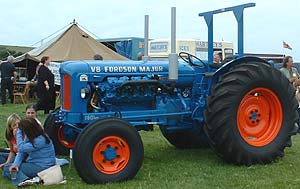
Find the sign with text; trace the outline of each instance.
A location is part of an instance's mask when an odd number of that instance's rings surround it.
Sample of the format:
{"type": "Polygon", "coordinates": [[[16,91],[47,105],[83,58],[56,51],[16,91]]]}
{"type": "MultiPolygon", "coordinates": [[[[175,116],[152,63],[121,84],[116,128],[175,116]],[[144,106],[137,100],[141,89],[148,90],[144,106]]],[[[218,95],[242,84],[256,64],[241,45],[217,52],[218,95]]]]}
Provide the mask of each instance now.
{"type": "Polygon", "coordinates": [[[50,71],[54,74],[55,80],[55,85],[60,85],[60,76],[59,72],[60,64],[62,63],[52,62],[51,62],[49,66],[50,71]]]}

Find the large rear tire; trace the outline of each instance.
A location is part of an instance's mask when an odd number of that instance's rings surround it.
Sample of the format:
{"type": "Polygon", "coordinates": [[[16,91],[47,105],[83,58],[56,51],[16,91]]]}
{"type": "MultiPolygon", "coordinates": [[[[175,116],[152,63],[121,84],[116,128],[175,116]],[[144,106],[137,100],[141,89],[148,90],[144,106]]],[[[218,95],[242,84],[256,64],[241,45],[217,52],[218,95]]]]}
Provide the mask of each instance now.
{"type": "Polygon", "coordinates": [[[97,120],[86,127],[78,137],[74,150],[74,165],[80,177],[86,182],[90,184],[125,181],[131,179],[136,175],[142,164],[144,153],[143,145],[139,134],[135,128],[126,121],[114,118],[108,118],[101,120],[97,120]]]}
{"type": "Polygon", "coordinates": [[[264,63],[251,62],[236,66],[233,70],[223,75],[219,82],[212,88],[211,95],[207,101],[207,108],[205,114],[206,124],[204,129],[208,136],[211,145],[218,155],[226,161],[230,163],[248,165],[259,163],[263,164],[271,162],[277,158],[283,156],[285,147],[291,146],[291,135],[296,134],[296,130],[295,123],[298,118],[296,111],[298,105],[295,96],[295,90],[283,74],[271,66],[264,63]]]}
{"type": "Polygon", "coordinates": [[[64,136],[63,132],[64,126],[61,124],[55,123],[55,119],[54,114],[60,110],[60,107],[59,107],[49,114],[45,121],[44,125],[44,129],[51,139],[54,145],[56,155],[67,155],[69,154],[69,150],[74,147],[75,140],[68,140],[63,137],[64,136]]]}

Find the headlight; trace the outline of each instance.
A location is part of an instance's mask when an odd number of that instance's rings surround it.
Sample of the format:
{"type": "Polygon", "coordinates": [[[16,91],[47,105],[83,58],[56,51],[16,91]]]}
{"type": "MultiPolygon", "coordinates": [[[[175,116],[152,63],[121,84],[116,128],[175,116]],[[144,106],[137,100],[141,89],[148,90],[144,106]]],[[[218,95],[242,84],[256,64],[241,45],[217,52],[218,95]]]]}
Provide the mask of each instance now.
{"type": "Polygon", "coordinates": [[[80,95],[82,99],[86,99],[89,95],[89,89],[87,88],[82,88],[80,94],[80,95]]]}

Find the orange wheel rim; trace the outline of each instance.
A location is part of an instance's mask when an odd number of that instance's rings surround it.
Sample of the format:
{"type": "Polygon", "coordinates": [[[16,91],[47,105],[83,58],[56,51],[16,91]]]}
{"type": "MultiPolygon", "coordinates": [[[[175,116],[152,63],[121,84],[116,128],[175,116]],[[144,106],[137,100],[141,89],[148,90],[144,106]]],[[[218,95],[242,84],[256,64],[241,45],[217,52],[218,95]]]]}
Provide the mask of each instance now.
{"type": "Polygon", "coordinates": [[[101,172],[105,174],[115,174],[121,171],[125,168],[129,161],[130,155],[130,150],[128,144],[121,138],[117,136],[109,136],[100,140],[95,146],[93,152],[93,162],[96,168],[101,172]]]}
{"type": "Polygon", "coordinates": [[[75,144],[75,141],[70,141],[65,138],[63,132],[63,127],[64,127],[62,124],[60,127],[59,125],[58,132],[58,140],[62,146],[67,147],[65,148],[70,148],[70,149],[74,148],[75,144]]]}
{"type": "Polygon", "coordinates": [[[277,96],[274,92],[268,89],[264,88],[255,88],[246,94],[243,98],[238,108],[237,117],[237,123],[239,132],[242,138],[250,145],[258,147],[264,146],[269,144],[275,139],[279,132],[281,128],[283,118],[282,111],[282,107],[280,101],[277,96]]]}

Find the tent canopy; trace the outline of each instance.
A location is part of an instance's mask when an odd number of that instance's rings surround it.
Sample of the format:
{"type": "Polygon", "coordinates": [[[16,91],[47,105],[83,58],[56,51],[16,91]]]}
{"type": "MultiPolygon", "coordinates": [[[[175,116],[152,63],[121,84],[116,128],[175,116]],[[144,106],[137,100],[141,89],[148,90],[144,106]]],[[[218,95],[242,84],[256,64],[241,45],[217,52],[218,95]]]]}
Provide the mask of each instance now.
{"type": "Polygon", "coordinates": [[[129,60],[121,55],[108,48],[104,45],[98,42],[92,37],[78,27],[77,23],[73,23],[68,29],[61,34],[55,37],[46,43],[16,58],[16,62],[24,61],[26,59],[34,60],[38,62],[43,56],[50,56],[52,61],[59,62],[67,61],[72,60],[91,60],[96,53],[102,56],[104,60],[129,60]]]}
{"type": "Polygon", "coordinates": [[[18,57],[16,57],[15,64],[18,67],[23,67],[27,68],[28,80],[32,79],[35,74],[35,69],[38,63],[43,56],[49,56],[53,62],[60,62],[72,60],[89,60],[93,59],[94,55],[98,54],[102,56],[104,60],[128,60],[127,58],[115,52],[109,48],[97,41],[92,37],[81,29],[77,24],[78,23],[73,22],[65,31],[38,47],[18,57]]]}

